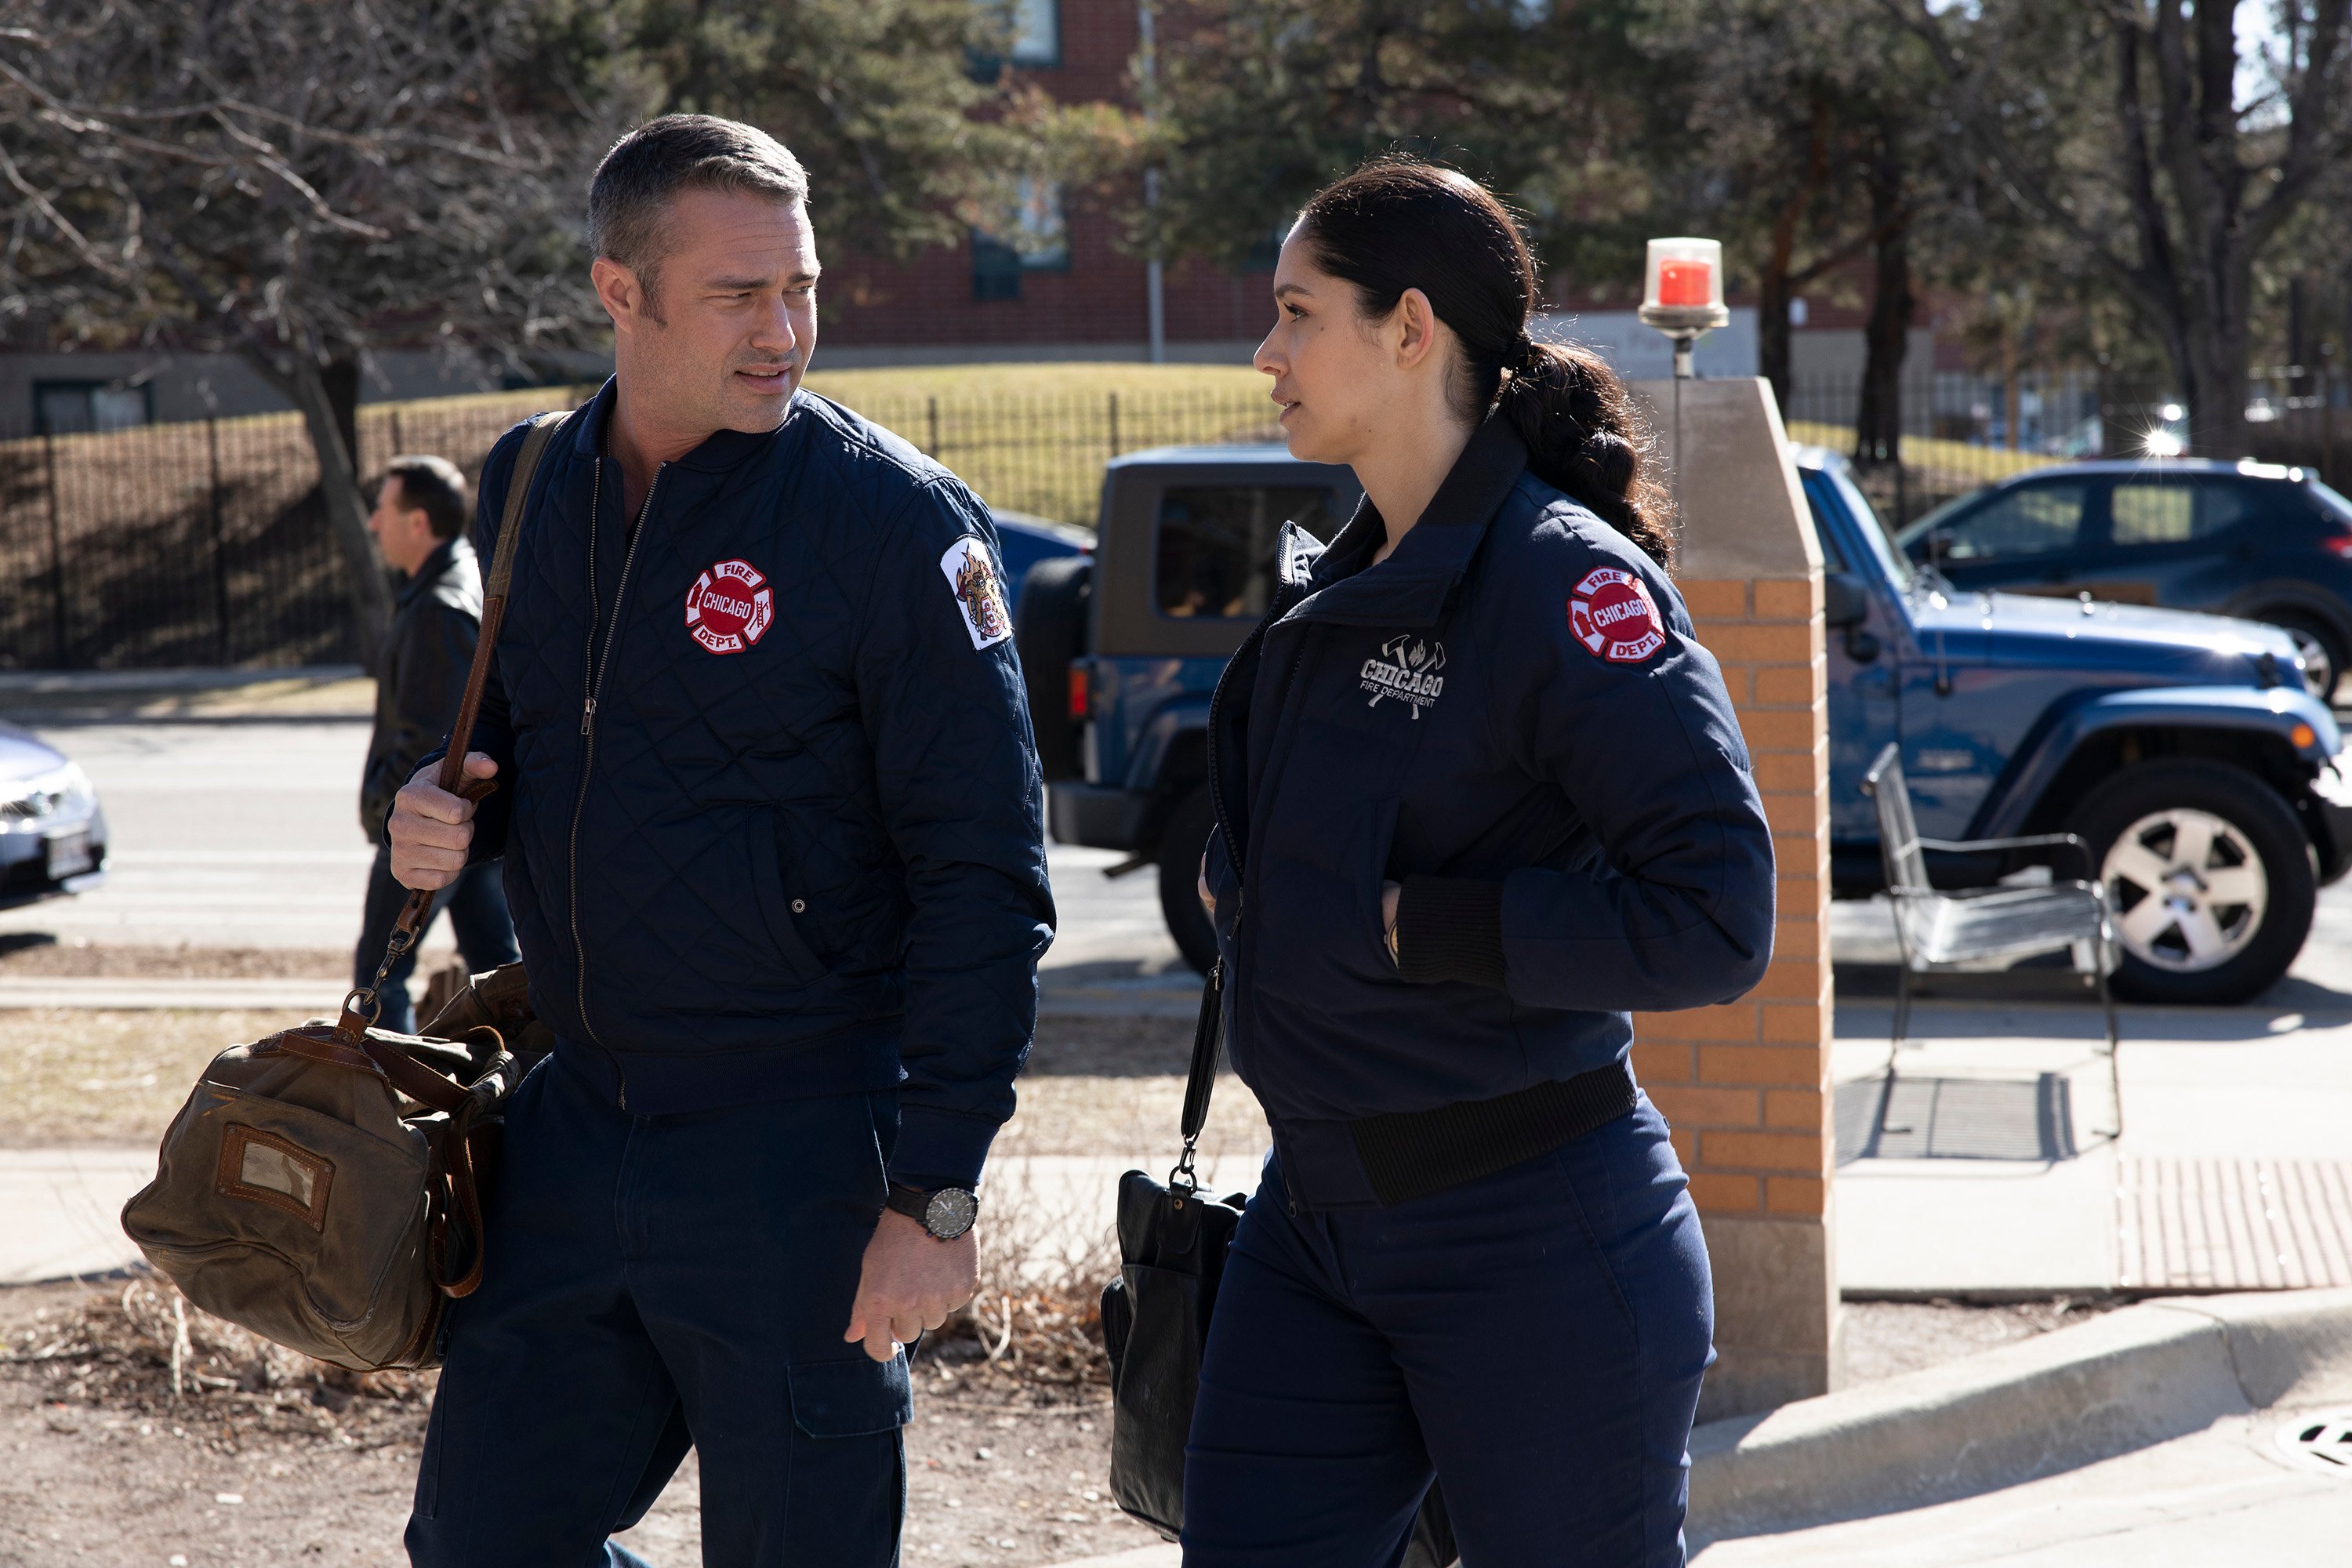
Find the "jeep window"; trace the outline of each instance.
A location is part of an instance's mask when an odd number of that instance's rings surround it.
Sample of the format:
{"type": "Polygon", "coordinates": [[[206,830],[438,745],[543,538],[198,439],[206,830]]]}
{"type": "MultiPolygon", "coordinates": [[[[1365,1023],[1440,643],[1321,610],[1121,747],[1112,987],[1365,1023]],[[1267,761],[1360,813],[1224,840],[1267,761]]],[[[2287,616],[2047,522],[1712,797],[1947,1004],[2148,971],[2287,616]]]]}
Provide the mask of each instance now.
{"type": "Polygon", "coordinates": [[[2120,549],[2185,542],[2218,534],[2245,520],[2254,510],[2252,486],[2222,479],[2135,479],[2116,483],[2110,495],[2111,542],[2120,549]]]}
{"type": "Polygon", "coordinates": [[[2309,492],[2316,501],[2321,514],[2326,520],[2340,526],[2352,526],[2352,500],[2315,477],[2305,481],[2309,492]]]}
{"type": "Polygon", "coordinates": [[[1279,528],[1286,519],[1318,539],[1328,539],[1332,531],[1328,489],[1301,487],[1206,486],[1171,488],[1163,492],[1158,512],[1156,602],[1160,614],[1171,617],[1209,619],[1256,618],[1266,611],[1275,580],[1275,545],[1279,528]]]}
{"type": "MultiPolygon", "coordinates": [[[[1896,550],[1873,506],[1843,464],[1826,465],[1822,472],[1846,506],[1864,545],[1887,577],[1898,588],[1908,589],[1914,575],[1911,563],[1896,550]]],[[[1829,545],[1830,531],[1816,521],[1816,531],[1826,549],[1829,545]]]]}
{"type": "Polygon", "coordinates": [[[1942,558],[1956,563],[1988,561],[2069,551],[2077,545],[2085,511],[2088,485],[2081,481],[2025,485],[1996,496],[1975,510],[1940,526],[1942,558]]]}

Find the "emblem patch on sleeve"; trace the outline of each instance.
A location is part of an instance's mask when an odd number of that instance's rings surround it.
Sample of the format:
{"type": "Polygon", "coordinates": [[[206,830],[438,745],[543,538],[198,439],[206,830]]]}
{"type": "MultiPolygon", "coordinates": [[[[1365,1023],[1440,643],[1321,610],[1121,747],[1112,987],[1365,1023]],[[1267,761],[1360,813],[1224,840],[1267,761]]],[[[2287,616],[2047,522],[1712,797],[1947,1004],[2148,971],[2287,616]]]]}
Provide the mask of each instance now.
{"type": "Polygon", "coordinates": [[[1613,567],[1595,568],[1576,584],[1567,606],[1571,633],[1594,656],[1612,663],[1638,663],[1650,658],[1665,644],[1662,618],[1645,584],[1631,573],[1613,567]]]}
{"type": "Polygon", "coordinates": [[[940,563],[958,604],[974,649],[983,649],[1012,636],[1013,625],[1001,574],[986,543],[969,534],[960,539],[944,552],[940,563]]]}
{"type": "Polygon", "coordinates": [[[719,563],[701,573],[686,597],[685,623],[694,639],[710,653],[723,655],[737,653],[758,642],[773,621],[773,598],[763,574],[744,561],[738,559],[719,563]]]}

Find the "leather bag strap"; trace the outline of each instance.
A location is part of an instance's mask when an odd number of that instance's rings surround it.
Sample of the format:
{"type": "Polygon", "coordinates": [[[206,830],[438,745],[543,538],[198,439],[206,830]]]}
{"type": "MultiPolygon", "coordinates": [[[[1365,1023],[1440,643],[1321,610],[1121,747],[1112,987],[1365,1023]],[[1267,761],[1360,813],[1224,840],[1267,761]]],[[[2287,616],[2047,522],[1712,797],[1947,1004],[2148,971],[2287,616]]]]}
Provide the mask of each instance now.
{"type": "MultiPolygon", "coordinates": [[[[518,454],[507,489],[485,596],[476,650],[436,782],[441,789],[477,802],[496,788],[496,780],[466,780],[464,762],[479,710],[507,601],[527,496],[541,457],[571,413],[553,411],[532,416],[518,454]]],[[[362,1034],[376,1011],[375,986],[382,984],[393,961],[416,941],[430,919],[436,890],[412,889],[392,931],[375,984],[348,995],[338,1027],[347,1034],[362,1034]],[[363,1016],[353,1007],[352,1001],[364,995],[369,1011],[363,1016]]]]}
{"type": "Polygon", "coordinates": [[[1193,1169],[1196,1144],[1204,1128],[1213,1089],[1222,1036],[1224,971],[1222,957],[1213,965],[1203,990],[1181,1115],[1182,1153],[1168,1184],[1197,1190],[1198,1184],[1193,1169]]]}

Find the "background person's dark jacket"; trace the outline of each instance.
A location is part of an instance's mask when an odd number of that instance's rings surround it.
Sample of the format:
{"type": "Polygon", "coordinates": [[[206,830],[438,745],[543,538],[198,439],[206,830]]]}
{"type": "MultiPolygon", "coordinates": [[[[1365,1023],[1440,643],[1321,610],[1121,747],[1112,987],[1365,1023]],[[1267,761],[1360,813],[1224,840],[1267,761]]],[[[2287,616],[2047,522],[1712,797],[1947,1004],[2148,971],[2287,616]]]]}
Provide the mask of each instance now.
{"type": "Polygon", "coordinates": [[[461,536],[440,543],[401,589],[379,658],[374,723],[360,795],[362,829],[377,843],[383,844],[386,820],[395,795],[428,754],[442,748],[459,706],[477,645],[482,602],[481,574],[472,545],[461,536]]]}
{"type": "MultiPolygon", "coordinates": [[[[975,1183],[1034,1031],[1036,963],[1054,921],[1043,844],[1043,786],[1011,638],[975,635],[943,561],[996,549],[989,513],[953,476],[889,433],[805,391],[774,433],[720,432],[658,471],[638,521],[623,515],[619,466],[600,456],[615,392],[612,382],[549,443],[527,501],[508,605],[474,746],[499,761],[500,785],[478,813],[473,858],[499,856],[536,1013],[558,1034],[558,1048],[630,1110],[656,1115],[769,1099],[898,1089],[900,1123],[890,1172],[914,1186],[975,1183]],[[723,653],[697,642],[688,604],[706,572],[747,562],[764,584],[719,581],[740,613],[769,595],[760,636],[723,653]]],[[[493,448],[480,483],[475,548],[490,560],[520,430],[493,448]]]]}
{"type": "Polygon", "coordinates": [[[1385,563],[1370,564],[1386,529],[1368,501],[1328,549],[1286,524],[1275,603],[1219,686],[1209,738],[1219,817],[1206,867],[1226,971],[1230,1057],[1267,1112],[1286,1172],[1305,1202],[1364,1188],[1349,1127],[1358,1119],[1486,1100],[1604,1068],[1629,1054],[1632,1013],[1726,1003],[1756,984],[1769,960],[1774,904],[1771,835],[1718,665],[1700,644],[1668,575],[1623,536],[1528,470],[1526,447],[1499,416],[1483,425],[1423,516],[1385,563]],[[1579,641],[1571,605],[1593,583],[1612,584],[1596,647],[1579,641]],[[1385,949],[1382,881],[1402,883],[1397,961],[1385,949]],[[1636,613],[1622,584],[1637,578],[1654,611],[1636,613]]]}

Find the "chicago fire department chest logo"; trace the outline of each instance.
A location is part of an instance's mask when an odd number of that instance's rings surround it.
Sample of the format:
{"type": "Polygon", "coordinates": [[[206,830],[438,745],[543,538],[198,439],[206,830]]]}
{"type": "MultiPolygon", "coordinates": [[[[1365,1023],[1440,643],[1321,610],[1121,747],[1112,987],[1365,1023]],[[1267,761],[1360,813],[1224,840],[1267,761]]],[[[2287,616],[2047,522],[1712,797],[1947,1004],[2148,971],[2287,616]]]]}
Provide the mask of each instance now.
{"type": "Polygon", "coordinates": [[[1384,700],[1393,700],[1405,705],[1415,720],[1439,698],[1445,681],[1440,673],[1447,659],[1442,643],[1408,635],[1396,636],[1380,647],[1380,657],[1366,659],[1360,671],[1360,689],[1372,693],[1367,707],[1376,708],[1384,700]]]}
{"type": "Polygon", "coordinates": [[[689,590],[686,599],[685,623],[694,639],[709,652],[721,655],[736,653],[758,642],[772,622],[773,596],[763,575],[745,561],[738,559],[719,563],[703,572],[689,590]]]}
{"type": "Polygon", "coordinates": [[[1000,573],[985,542],[968,535],[960,539],[943,553],[940,564],[955,597],[975,650],[987,647],[1013,635],[1012,621],[1000,573]]]}
{"type": "Polygon", "coordinates": [[[1646,586],[1635,575],[1615,567],[1600,567],[1592,571],[1576,584],[1567,609],[1573,636],[1593,655],[1612,663],[1636,663],[1646,659],[1664,646],[1662,620],[1646,586]]]}

